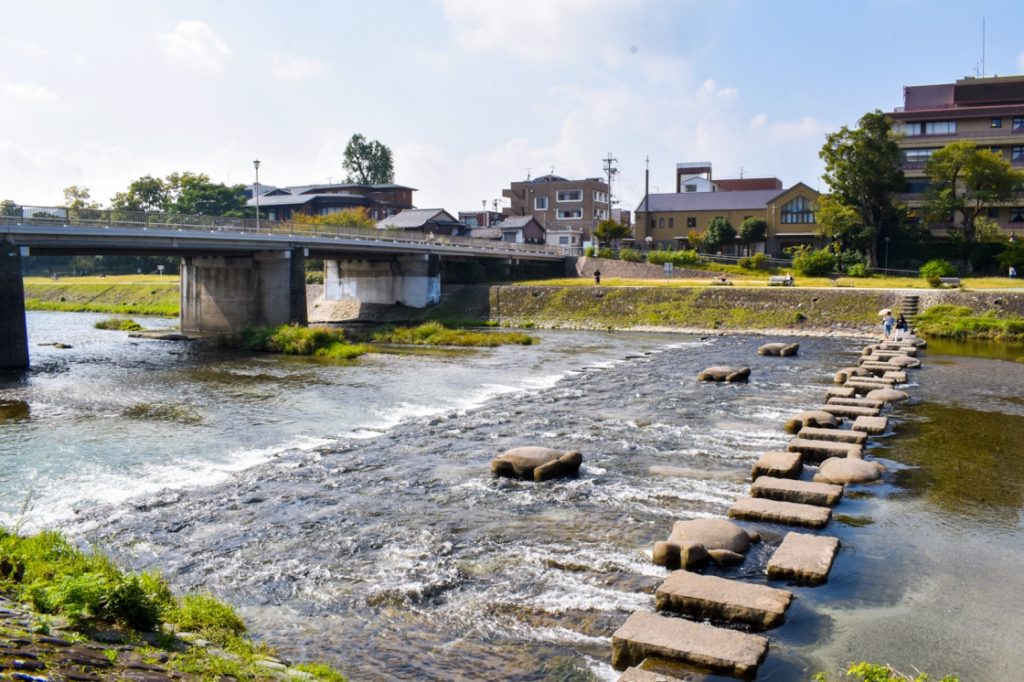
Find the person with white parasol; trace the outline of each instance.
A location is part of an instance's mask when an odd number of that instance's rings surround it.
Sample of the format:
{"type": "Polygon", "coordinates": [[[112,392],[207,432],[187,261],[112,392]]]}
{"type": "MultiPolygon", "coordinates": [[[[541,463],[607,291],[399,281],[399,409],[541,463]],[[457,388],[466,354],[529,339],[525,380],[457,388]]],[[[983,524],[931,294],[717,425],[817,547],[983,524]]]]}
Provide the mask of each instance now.
{"type": "Polygon", "coordinates": [[[881,309],[878,314],[883,317],[882,321],[884,337],[887,341],[890,338],[895,324],[895,319],[890,308],[881,309]]]}

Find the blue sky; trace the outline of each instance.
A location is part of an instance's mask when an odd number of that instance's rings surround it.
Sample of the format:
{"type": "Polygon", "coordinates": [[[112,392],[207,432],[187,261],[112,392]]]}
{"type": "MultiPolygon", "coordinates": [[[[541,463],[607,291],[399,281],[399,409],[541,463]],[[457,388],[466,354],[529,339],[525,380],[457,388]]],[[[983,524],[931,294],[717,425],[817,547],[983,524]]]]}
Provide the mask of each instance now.
{"type": "Polygon", "coordinates": [[[650,157],[652,190],[672,191],[675,162],[709,160],[719,177],[774,175],[818,187],[821,165],[817,155],[825,134],[875,108],[890,110],[901,103],[903,85],[948,82],[974,73],[981,58],[981,20],[987,18],[987,74],[1024,74],[1024,2],[803,2],[606,0],[378,0],[374,2],[55,2],[22,0],[0,4],[0,197],[41,205],[59,203],[64,185],[86,185],[102,204],[137,176],[192,170],[226,182],[252,182],[252,159],[261,159],[261,182],[281,185],[339,181],[343,148],[354,131],[386,143],[396,155],[396,181],[418,187],[417,205],[467,211],[499,197],[510,181],[550,171],[573,177],[601,175],[602,157],[612,151],[621,171],[614,191],[624,208],[633,209],[643,195],[644,157],[650,157]]]}

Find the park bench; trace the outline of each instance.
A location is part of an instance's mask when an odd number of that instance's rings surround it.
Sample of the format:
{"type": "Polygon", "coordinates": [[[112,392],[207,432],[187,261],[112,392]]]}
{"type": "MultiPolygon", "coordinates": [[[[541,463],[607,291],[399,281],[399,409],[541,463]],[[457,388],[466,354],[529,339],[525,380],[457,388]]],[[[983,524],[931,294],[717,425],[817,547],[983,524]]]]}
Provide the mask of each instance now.
{"type": "Polygon", "coordinates": [[[940,284],[944,286],[957,287],[961,286],[961,281],[959,277],[940,277],[940,284]]]}
{"type": "Polygon", "coordinates": [[[792,286],[793,282],[792,278],[788,276],[783,276],[775,275],[769,277],[768,286],[792,286]]]}

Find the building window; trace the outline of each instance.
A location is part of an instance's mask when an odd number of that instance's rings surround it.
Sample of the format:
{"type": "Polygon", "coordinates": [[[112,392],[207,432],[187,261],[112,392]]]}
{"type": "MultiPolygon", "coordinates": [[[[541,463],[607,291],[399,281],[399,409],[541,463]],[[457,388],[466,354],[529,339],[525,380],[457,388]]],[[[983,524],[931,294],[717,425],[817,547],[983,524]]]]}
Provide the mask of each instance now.
{"type": "Polygon", "coordinates": [[[906,136],[935,135],[956,135],[956,121],[933,121],[931,122],[923,122],[903,123],[898,128],[898,132],[906,136]]]}
{"type": "Polygon", "coordinates": [[[1024,223],[1024,207],[1014,207],[1009,210],[1010,218],[1009,222],[1014,223],[1024,223]]]}
{"type": "Polygon", "coordinates": [[[1018,116],[1013,118],[1012,131],[1015,132],[1024,132],[1024,116],[1018,116]]]}
{"type": "Polygon", "coordinates": [[[534,202],[534,210],[548,210],[548,197],[544,196],[540,197],[535,197],[534,202]]]}
{"type": "Polygon", "coordinates": [[[781,213],[781,222],[784,224],[809,224],[815,222],[815,217],[810,204],[805,197],[797,197],[782,206],[781,213]]]}
{"type": "Polygon", "coordinates": [[[674,229],[674,219],[673,217],[669,217],[668,221],[668,225],[669,229],[674,229]]]}
{"type": "Polygon", "coordinates": [[[930,181],[926,179],[909,179],[907,182],[906,192],[912,194],[922,194],[928,191],[931,185],[930,181]]]}
{"type": "Polygon", "coordinates": [[[1011,162],[1024,162],[1024,146],[1015,146],[1011,148],[1011,162]]]}
{"type": "Polygon", "coordinates": [[[569,242],[569,237],[565,236],[561,236],[557,239],[559,240],[559,245],[567,245],[571,242],[569,242]]]}
{"type": "Polygon", "coordinates": [[[689,193],[698,191],[697,190],[697,185],[695,184],[686,184],[684,187],[684,192],[689,193]]]}
{"type": "Polygon", "coordinates": [[[664,219],[663,217],[658,219],[659,223],[658,227],[660,228],[664,228],[664,219]]]}
{"type": "Polygon", "coordinates": [[[650,229],[654,229],[656,225],[655,220],[654,218],[651,218],[649,222],[650,222],[650,229]]]}
{"type": "Polygon", "coordinates": [[[935,148],[923,148],[921,149],[907,149],[903,150],[904,163],[922,163],[927,161],[937,149],[935,148]]]}
{"type": "Polygon", "coordinates": [[[696,228],[697,224],[697,220],[696,217],[687,217],[687,221],[686,222],[687,228],[696,228]]]}
{"type": "Polygon", "coordinates": [[[597,190],[593,190],[593,201],[601,203],[608,203],[608,197],[607,193],[597,190]]]}
{"type": "Polygon", "coordinates": [[[572,208],[570,209],[556,209],[556,218],[562,220],[574,220],[582,218],[582,208],[572,208]]]}
{"type": "Polygon", "coordinates": [[[1002,117],[995,117],[991,119],[991,128],[1002,128],[1002,117]]]}
{"type": "Polygon", "coordinates": [[[565,190],[556,192],[556,201],[561,202],[575,202],[582,201],[583,197],[583,193],[582,190],[565,190]]]}
{"type": "Polygon", "coordinates": [[[602,209],[595,207],[593,209],[593,217],[596,219],[603,220],[608,218],[607,209],[602,209]]]}
{"type": "Polygon", "coordinates": [[[988,218],[997,219],[999,218],[999,207],[990,207],[987,211],[988,218]]]}

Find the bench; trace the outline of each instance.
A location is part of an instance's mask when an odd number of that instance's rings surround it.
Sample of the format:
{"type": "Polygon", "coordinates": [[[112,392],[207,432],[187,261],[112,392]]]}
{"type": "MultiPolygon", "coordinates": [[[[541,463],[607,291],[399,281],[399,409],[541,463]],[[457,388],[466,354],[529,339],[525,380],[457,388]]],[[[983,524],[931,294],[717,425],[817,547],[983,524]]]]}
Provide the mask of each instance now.
{"type": "Polygon", "coordinates": [[[941,285],[945,286],[956,287],[961,286],[961,281],[959,277],[940,277],[939,280],[941,285]]]}
{"type": "Polygon", "coordinates": [[[769,276],[768,286],[793,286],[793,281],[792,277],[788,276],[769,276]]]}

